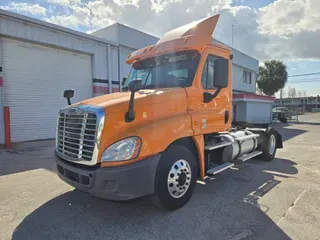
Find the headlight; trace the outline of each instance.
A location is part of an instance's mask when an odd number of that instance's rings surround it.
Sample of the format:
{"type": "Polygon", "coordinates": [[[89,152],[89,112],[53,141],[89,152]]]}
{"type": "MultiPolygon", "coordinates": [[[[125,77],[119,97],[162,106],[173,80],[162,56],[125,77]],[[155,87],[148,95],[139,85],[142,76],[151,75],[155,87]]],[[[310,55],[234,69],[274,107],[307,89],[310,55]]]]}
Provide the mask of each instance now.
{"type": "Polygon", "coordinates": [[[137,157],[140,150],[141,145],[141,141],[140,138],[136,137],[131,137],[124,139],[117,142],[108,147],[103,153],[102,155],[101,162],[115,161],[128,160],[132,159],[137,157]]]}

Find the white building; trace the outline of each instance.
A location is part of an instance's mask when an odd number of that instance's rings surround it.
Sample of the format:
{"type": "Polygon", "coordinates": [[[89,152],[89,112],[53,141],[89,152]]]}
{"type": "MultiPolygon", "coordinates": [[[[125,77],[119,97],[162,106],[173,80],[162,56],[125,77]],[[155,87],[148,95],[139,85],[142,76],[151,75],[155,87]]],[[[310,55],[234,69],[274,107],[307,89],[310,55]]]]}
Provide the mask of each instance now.
{"type": "MultiPolygon", "coordinates": [[[[119,91],[121,87],[121,79],[129,74],[130,67],[124,62],[129,54],[139,48],[156,43],[158,38],[118,23],[97,31],[90,35],[11,12],[0,10],[0,144],[5,144],[5,134],[4,107],[10,110],[11,141],[16,142],[54,138],[55,132],[57,112],[66,105],[66,100],[61,96],[65,89],[75,89],[75,96],[73,101],[78,101],[98,95],[119,91]]],[[[246,97],[254,95],[256,88],[256,74],[258,70],[258,61],[233,49],[234,58],[233,63],[233,87],[235,91],[246,92],[246,97]]],[[[250,115],[249,110],[250,106],[243,103],[246,99],[238,97],[235,101],[240,101],[239,106],[245,105],[245,116],[250,115]]]]}

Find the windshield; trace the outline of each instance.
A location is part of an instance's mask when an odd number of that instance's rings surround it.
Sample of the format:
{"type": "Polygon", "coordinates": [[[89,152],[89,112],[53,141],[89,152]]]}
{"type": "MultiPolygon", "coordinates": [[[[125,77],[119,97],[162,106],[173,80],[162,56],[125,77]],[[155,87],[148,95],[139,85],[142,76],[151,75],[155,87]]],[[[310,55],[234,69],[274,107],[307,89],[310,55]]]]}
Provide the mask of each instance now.
{"type": "Polygon", "coordinates": [[[127,90],[128,85],[132,80],[141,79],[142,88],[146,89],[177,87],[184,87],[191,86],[197,67],[200,58],[200,54],[196,51],[183,51],[185,52],[172,53],[158,56],[154,58],[148,59],[135,63],[132,67],[129,75],[127,80],[124,85],[123,90],[127,90]]]}

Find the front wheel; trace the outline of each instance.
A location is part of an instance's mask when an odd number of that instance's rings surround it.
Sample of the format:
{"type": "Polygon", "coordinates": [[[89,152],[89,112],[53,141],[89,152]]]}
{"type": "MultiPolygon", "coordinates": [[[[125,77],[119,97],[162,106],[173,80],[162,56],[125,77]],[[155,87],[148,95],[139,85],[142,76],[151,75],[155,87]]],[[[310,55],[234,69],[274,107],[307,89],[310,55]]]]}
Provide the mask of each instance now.
{"type": "Polygon", "coordinates": [[[156,205],[169,210],[174,210],[178,209],[182,207],[188,202],[192,195],[193,191],[195,187],[197,172],[197,163],[195,158],[193,154],[190,150],[183,146],[173,145],[168,148],[163,154],[160,159],[159,164],[157,169],[155,185],[155,192],[153,197],[153,201],[156,205]]]}

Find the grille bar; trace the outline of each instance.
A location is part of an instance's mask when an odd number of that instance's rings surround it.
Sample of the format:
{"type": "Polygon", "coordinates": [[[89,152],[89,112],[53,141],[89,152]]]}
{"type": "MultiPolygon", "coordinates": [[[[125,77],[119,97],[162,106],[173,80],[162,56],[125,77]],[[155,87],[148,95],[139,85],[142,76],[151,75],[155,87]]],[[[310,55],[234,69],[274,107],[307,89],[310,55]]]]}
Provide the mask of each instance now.
{"type": "MultiPolygon", "coordinates": [[[[79,138],[75,138],[68,136],[67,139],[75,140],[79,140],[79,138]]],[[[85,141],[95,142],[93,141],[95,140],[91,140],[87,139],[85,141]]],[[[63,142],[63,137],[62,139],[59,135],[59,140],[62,140],[63,142]]],[[[64,141],[66,141],[65,139],[64,141]]]]}
{"type": "MultiPolygon", "coordinates": [[[[64,140],[64,142],[70,144],[77,145],[77,143],[68,141],[66,140],[64,140]]],[[[89,147],[93,148],[93,146],[86,144],[82,143],[81,145],[87,147],[89,147]]]]}
{"type": "MultiPolygon", "coordinates": [[[[70,134],[75,135],[80,135],[80,133],[67,131],[59,130],[58,131],[58,132],[70,134]]],[[[84,136],[95,137],[95,135],[94,134],[90,134],[84,133],[84,136]]],[[[90,131],[94,131],[96,130],[91,130],[90,128],[90,131]]],[[[68,138],[69,138],[69,136],[65,136],[68,138]]],[[[80,139],[79,137],[78,139],[80,139]]]]}
{"type": "Polygon", "coordinates": [[[85,112],[83,109],[75,114],[73,112],[72,114],[63,112],[59,113],[57,128],[57,150],[61,155],[66,157],[70,159],[70,156],[73,161],[91,161],[93,154],[96,139],[97,123],[97,117],[95,113],[89,112],[85,112]]]}

